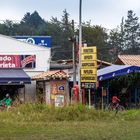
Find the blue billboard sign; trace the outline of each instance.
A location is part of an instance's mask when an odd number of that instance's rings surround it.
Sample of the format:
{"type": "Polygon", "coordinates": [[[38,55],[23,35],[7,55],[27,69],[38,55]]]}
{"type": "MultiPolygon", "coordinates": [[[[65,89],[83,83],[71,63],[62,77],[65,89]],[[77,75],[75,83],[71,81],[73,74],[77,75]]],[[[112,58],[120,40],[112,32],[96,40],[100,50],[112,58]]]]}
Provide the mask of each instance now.
{"type": "Polygon", "coordinates": [[[50,48],[51,48],[51,36],[12,36],[15,38],[21,41],[22,41],[36,45],[43,46],[50,48]]]}

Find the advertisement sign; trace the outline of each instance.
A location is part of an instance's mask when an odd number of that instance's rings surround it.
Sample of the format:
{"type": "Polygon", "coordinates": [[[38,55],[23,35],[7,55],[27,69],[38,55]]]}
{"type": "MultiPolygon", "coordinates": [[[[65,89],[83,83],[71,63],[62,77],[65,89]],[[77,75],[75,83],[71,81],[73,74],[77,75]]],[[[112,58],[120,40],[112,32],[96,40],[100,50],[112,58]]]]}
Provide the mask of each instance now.
{"type": "MultiPolygon", "coordinates": [[[[97,80],[97,54],[96,47],[83,47],[81,51],[82,52],[81,57],[81,82],[85,84],[90,82],[91,83],[95,83],[97,80]]],[[[88,84],[90,88],[91,86],[92,88],[92,86],[88,84]]]]}
{"type": "Polygon", "coordinates": [[[18,55],[0,55],[0,68],[20,68],[20,56],[18,55]]]}
{"type": "Polygon", "coordinates": [[[54,82],[52,82],[51,85],[51,94],[57,94],[58,92],[57,88],[57,84],[54,82]]]}
{"type": "Polygon", "coordinates": [[[96,46],[92,46],[94,47],[83,47],[81,51],[82,54],[94,54],[92,53],[96,54],[97,50],[96,52],[96,46]]]}
{"type": "Polygon", "coordinates": [[[81,75],[85,76],[88,75],[93,75],[97,74],[97,69],[95,68],[91,69],[81,69],[81,75]]]}
{"type": "Polygon", "coordinates": [[[18,40],[29,43],[36,45],[43,46],[50,48],[51,48],[51,37],[49,36],[12,36],[18,40]]]}
{"type": "Polygon", "coordinates": [[[96,87],[95,83],[83,83],[81,84],[82,88],[87,89],[94,89],[96,87]]]}
{"type": "Polygon", "coordinates": [[[34,55],[0,55],[0,68],[35,68],[36,66],[36,56],[34,55]]]}
{"type": "Polygon", "coordinates": [[[64,106],[64,95],[55,95],[55,105],[56,107],[60,107],[64,106]]]}
{"type": "Polygon", "coordinates": [[[82,62],[81,65],[82,68],[95,68],[96,67],[97,69],[97,61],[92,61],[88,62],[82,62]]]}
{"type": "Polygon", "coordinates": [[[34,55],[21,55],[20,57],[21,67],[24,68],[35,68],[36,66],[36,56],[34,55]]]}
{"type": "Polygon", "coordinates": [[[89,62],[87,61],[92,61],[96,60],[96,54],[82,54],[81,60],[84,61],[89,62]]]}
{"type": "Polygon", "coordinates": [[[81,75],[81,82],[85,83],[88,82],[92,82],[90,83],[95,82],[97,81],[97,75],[81,75]]]}

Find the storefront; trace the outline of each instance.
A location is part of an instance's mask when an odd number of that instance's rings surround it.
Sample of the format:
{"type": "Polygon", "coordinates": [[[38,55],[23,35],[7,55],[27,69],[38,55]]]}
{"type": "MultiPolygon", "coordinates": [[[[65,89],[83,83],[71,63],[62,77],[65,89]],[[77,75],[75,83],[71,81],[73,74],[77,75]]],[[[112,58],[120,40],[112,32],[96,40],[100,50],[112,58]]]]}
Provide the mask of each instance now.
{"type": "Polygon", "coordinates": [[[33,75],[39,74],[50,69],[50,52],[51,48],[46,48],[48,47],[34,45],[20,41],[16,39],[7,36],[1,35],[0,36],[0,89],[3,95],[6,92],[20,93],[19,98],[25,102],[34,102],[36,99],[36,83],[35,81],[31,81],[30,77],[35,76],[33,75]]]}
{"type": "MultiPolygon", "coordinates": [[[[25,95],[25,85],[27,84],[31,84],[31,80],[29,76],[22,70],[24,69],[9,69],[1,68],[0,71],[0,99],[3,99],[7,93],[8,93],[13,100],[19,100],[19,94],[21,97],[21,94],[25,95]]],[[[23,101],[25,101],[24,96],[23,97],[23,101]]]]}
{"type": "Polygon", "coordinates": [[[140,86],[139,82],[140,78],[140,68],[139,66],[121,65],[114,65],[98,70],[98,80],[100,84],[100,86],[98,89],[96,96],[96,103],[99,102],[101,107],[101,104],[108,105],[111,100],[112,96],[116,95],[120,100],[120,104],[127,108],[133,108],[140,107],[140,86]]]}
{"type": "Polygon", "coordinates": [[[58,70],[54,71],[50,71],[42,73],[38,75],[33,76],[32,79],[32,80],[36,80],[37,84],[37,98],[38,102],[43,103],[45,103],[49,105],[60,106],[64,106],[69,103],[69,95],[68,84],[68,80],[69,76],[63,71],[58,70]]]}

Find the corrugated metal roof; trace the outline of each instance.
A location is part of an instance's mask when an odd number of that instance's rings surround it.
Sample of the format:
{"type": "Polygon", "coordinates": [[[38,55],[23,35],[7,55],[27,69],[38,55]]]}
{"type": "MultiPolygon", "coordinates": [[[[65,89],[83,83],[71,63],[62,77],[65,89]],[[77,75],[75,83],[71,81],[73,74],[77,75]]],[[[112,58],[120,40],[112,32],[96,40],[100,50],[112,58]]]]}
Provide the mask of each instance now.
{"type": "Polygon", "coordinates": [[[120,64],[129,65],[140,66],[140,55],[118,55],[118,59],[116,60],[115,64],[120,64]]]}
{"type": "Polygon", "coordinates": [[[44,72],[38,75],[33,76],[32,79],[33,80],[49,79],[47,80],[52,79],[55,78],[53,79],[60,78],[67,78],[70,76],[68,74],[63,71],[59,70],[54,70],[56,71],[50,71],[44,72]]]}

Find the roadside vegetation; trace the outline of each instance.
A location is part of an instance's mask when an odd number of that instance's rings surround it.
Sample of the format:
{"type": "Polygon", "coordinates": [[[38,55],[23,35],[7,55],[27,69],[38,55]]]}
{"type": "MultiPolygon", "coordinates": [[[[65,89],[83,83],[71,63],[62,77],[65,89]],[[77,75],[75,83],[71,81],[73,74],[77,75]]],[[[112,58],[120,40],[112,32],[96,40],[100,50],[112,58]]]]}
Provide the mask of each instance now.
{"type": "Polygon", "coordinates": [[[117,140],[117,139],[122,140],[135,140],[139,139],[140,135],[139,131],[140,127],[139,123],[140,121],[140,110],[128,110],[123,112],[119,112],[115,117],[115,112],[110,112],[106,111],[96,110],[93,108],[89,109],[88,107],[81,105],[75,105],[69,106],[62,108],[55,108],[52,106],[48,106],[40,104],[26,104],[12,109],[8,111],[0,111],[0,139],[6,140],[10,139],[15,140],[21,139],[20,140],[41,140],[45,139],[50,140],[56,139],[59,140],[74,140],[72,139],[79,140],[117,140]]]}

